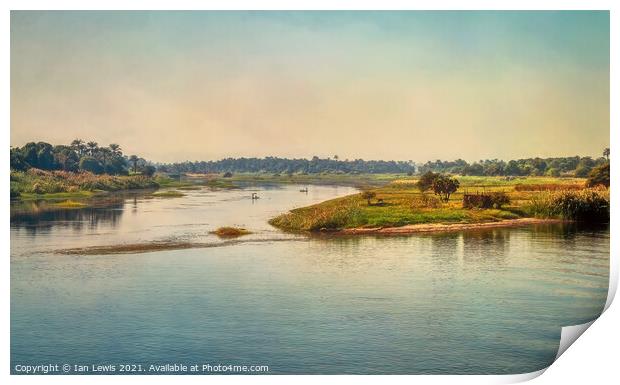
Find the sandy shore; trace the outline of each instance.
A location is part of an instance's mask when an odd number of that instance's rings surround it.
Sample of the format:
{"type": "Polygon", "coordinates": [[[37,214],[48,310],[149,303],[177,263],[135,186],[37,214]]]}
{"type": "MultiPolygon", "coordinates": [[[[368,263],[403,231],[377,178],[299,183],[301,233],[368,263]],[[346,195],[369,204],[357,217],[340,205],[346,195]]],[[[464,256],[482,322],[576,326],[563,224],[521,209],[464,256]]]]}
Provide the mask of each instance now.
{"type": "Polygon", "coordinates": [[[566,221],[558,219],[556,219],[521,218],[519,219],[505,220],[501,221],[480,223],[433,224],[421,224],[407,225],[399,227],[354,228],[337,231],[335,234],[350,235],[385,234],[385,235],[396,234],[410,234],[415,233],[438,232],[460,231],[465,230],[523,226],[538,224],[542,224],[561,223],[566,221]]]}

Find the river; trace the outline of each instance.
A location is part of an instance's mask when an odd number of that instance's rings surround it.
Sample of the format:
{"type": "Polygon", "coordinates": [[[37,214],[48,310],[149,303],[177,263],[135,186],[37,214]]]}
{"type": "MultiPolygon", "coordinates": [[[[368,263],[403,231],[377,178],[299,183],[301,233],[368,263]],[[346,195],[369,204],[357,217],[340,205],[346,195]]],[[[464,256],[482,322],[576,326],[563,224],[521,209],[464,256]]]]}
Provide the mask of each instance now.
{"type": "Polygon", "coordinates": [[[356,192],[350,187],[310,186],[307,193],[298,191],[306,186],[252,186],[242,189],[185,191],[185,198],[151,198],[143,193],[114,195],[89,208],[48,210],[37,204],[11,206],[11,370],[18,364],[182,364],[269,365],[269,373],[341,374],[509,374],[529,372],[548,366],[556,355],[562,326],[584,323],[599,316],[607,296],[609,261],[609,227],[593,229],[564,224],[403,236],[310,237],[283,233],[267,224],[268,219],[287,210],[356,192]],[[138,254],[68,255],[58,252],[68,248],[148,242],[184,241],[205,243],[215,247],[159,251],[138,254]],[[232,245],[209,233],[219,226],[242,226],[253,232],[232,245]],[[254,191],[261,199],[249,199],[254,191]]]}

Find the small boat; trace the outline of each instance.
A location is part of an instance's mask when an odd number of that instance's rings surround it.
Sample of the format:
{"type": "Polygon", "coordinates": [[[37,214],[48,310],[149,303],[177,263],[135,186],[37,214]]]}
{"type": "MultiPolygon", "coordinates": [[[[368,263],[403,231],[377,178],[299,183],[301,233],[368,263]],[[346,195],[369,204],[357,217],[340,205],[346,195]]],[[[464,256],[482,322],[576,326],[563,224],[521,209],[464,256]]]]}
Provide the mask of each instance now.
{"type": "Polygon", "coordinates": [[[300,189],[299,191],[301,192],[308,193],[308,188],[307,187],[304,189],[300,189]]]}
{"type": "Polygon", "coordinates": [[[256,194],[258,193],[252,193],[251,198],[253,200],[260,199],[260,197],[256,194]]]}

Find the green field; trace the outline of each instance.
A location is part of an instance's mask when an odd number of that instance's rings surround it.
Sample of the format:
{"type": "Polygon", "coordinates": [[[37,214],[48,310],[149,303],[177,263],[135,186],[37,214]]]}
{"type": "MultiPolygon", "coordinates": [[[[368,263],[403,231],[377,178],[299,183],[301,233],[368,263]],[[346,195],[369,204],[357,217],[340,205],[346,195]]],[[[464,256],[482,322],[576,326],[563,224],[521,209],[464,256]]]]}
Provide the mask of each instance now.
{"type": "MultiPolygon", "coordinates": [[[[568,194],[572,200],[580,199],[582,192],[589,192],[593,189],[585,189],[585,179],[575,178],[531,177],[512,178],[500,177],[468,177],[458,177],[461,186],[450,198],[448,202],[442,202],[431,192],[422,193],[416,186],[417,179],[412,177],[396,179],[383,186],[370,189],[375,195],[370,203],[359,194],[352,195],[293,210],[272,219],[270,223],[279,228],[290,231],[313,231],[363,227],[394,227],[412,224],[433,223],[478,223],[537,216],[562,217],[564,213],[558,213],[549,209],[546,213],[542,207],[553,206],[557,200],[568,194]],[[462,207],[463,194],[486,194],[492,192],[503,192],[510,198],[510,203],[503,205],[501,209],[496,208],[484,209],[466,209],[462,207]],[[540,206],[537,212],[532,211],[535,202],[540,206]]],[[[607,190],[596,190],[593,194],[602,200],[603,207],[606,199],[607,217],[609,210],[609,195],[607,190]]]]}

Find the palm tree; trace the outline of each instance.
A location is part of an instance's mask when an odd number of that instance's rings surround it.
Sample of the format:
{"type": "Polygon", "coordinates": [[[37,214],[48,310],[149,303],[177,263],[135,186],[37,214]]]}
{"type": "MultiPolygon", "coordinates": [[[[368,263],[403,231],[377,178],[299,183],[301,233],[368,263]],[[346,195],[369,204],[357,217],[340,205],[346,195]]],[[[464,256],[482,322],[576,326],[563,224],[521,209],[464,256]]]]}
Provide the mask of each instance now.
{"type": "Polygon", "coordinates": [[[112,150],[104,147],[105,148],[101,148],[98,150],[100,155],[101,155],[103,165],[105,166],[106,163],[109,158],[112,154],[112,150]]]}
{"type": "Polygon", "coordinates": [[[118,156],[122,155],[122,150],[120,146],[120,145],[113,143],[109,145],[109,148],[114,156],[118,156]]]}
{"type": "Polygon", "coordinates": [[[91,156],[95,156],[94,155],[98,146],[98,143],[93,141],[91,141],[86,144],[88,148],[89,153],[91,156]]]}
{"type": "Polygon", "coordinates": [[[71,142],[70,146],[73,150],[77,152],[80,157],[83,155],[85,147],[84,145],[84,141],[80,139],[76,139],[71,142]]]}
{"type": "Polygon", "coordinates": [[[136,173],[137,171],[137,163],[139,159],[136,155],[132,155],[129,157],[129,161],[133,164],[133,172],[136,173]]]}
{"type": "Polygon", "coordinates": [[[608,160],[609,160],[610,152],[610,148],[605,148],[603,152],[603,156],[608,160]]]}

